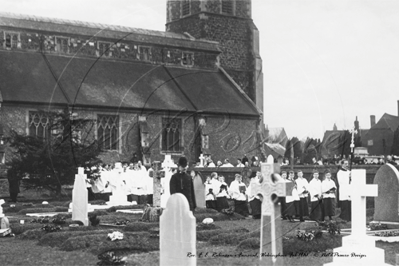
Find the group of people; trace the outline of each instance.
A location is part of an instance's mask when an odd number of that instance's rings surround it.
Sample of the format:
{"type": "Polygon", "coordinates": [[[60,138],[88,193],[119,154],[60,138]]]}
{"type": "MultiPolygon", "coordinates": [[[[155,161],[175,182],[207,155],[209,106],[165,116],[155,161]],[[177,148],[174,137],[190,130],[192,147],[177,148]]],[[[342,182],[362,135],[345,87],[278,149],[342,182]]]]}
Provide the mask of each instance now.
{"type": "MultiPolygon", "coordinates": [[[[243,158],[237,158],[237,161],[235,165],[231,163],[229,159],[227,158],[222,161],[223,160],[218,160],[215,164],[210,155],[205,155],[204,160],[204,167],[252,167],[256,167],[260,165],[259,163],[260,163],[259,159],[257,156],[253,156],[250,161],[245,154],[243,158]]],[[[196,167],[197,167],[201,164],[197,163],[196,167]]]]}
{"type": "Polygon", "coordinates": [[[143,202],[152,203],[153,187],[153,180],[149,175],[146,167],[142,165],[140,161],[136,163],[115,163],[115,165],[102,165],[94,166],[90,169],[85,169],[86,174],[91,178],[87,178],[87,186],[89,190],[89,197],[94,193],[111,193],[122,181],[123,192],[126,194],[129,201],[135,200],[139,203],[145,203],[143,202]]]}
{"type": "Polygon", "coordinates": [[[318,169],[313,170],[312,177],[309,183],[300,169],[296,173],[296,178],[294,171],[289,171],[287,177],[287,172],[283,171],[280,175],[289,182],[293,182],[294,186],[292,194],[284,198],[280,198],[281,206],[281,216],[293,222],[295,217],[299,218],[300,222],[304,221],[305,217],[317,221],[324,221],[327,216],[331,221],[335,215],[337,193],[339,196],[339,202],[341,210],[340,219],[347,221],[351,221],[351,208],[350,189],[351,177],[347,160],[343,160],[340,168],[337,174],[337,178],[338,184],[332,179],[332,175],[329,169],[325,170],[321,179],[318,169]]]}

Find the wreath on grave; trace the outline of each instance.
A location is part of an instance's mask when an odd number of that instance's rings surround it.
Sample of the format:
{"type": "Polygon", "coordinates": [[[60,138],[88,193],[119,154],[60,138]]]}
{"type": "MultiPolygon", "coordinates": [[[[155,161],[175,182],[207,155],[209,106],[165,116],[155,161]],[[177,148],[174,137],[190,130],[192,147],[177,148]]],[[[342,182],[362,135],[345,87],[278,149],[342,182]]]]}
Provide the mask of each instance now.
{"type": "Polygon", "coordinates": [[[386,224],[376,223],[370,223],[368,227],[371,231],[384,230],[388,229],[387,225],[386,224]]]}
{"type": "Polygon", "coordinates": [[[96,264],[101,266],[105,265],[125,265],[126,263],[126,257],[124,257],[116,256],[114,252],[113,251],[109,251],[102,254],[98,255],[98,259],[101,261],[96,264]]]}
{"type": "Polygon", "coordinates": [[[308,242],[313,240],[322,236],[322,231],[320,230],[314,230],[308,231],[302,230],[298,230],[296,236],[300,240],[308,242]]]}
{"type": "Polygon", "coordinates": [[[388,237],[390,237],[399,236],[399,230],[393,230],[395,231],[390,231],[378,232],[374,233],[375,236],[388,237]]]}
{"type": "Polygon", "coordinates": [[[60,226],[44,225],[43,225],[41,229],[44,231],[49,232],[56,232],[61,230],[62,228],[60,226]]]}

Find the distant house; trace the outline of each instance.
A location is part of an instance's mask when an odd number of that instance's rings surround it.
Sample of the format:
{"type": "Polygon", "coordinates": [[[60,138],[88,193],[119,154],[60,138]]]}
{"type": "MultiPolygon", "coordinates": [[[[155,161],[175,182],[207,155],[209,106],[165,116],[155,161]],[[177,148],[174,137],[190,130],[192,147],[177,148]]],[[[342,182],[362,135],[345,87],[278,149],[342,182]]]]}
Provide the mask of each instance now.
{"type": "Polygon", "coordinates": [[[395,130],[399,127],[399,116],[396,116],[385,113],[376,124],[372,125],[372,126],[364,136],[362,136],[362,146],[367,147],[369,155],[387,155],[391,153],[391,149],[393,144],[393,138],[395,130]]]}

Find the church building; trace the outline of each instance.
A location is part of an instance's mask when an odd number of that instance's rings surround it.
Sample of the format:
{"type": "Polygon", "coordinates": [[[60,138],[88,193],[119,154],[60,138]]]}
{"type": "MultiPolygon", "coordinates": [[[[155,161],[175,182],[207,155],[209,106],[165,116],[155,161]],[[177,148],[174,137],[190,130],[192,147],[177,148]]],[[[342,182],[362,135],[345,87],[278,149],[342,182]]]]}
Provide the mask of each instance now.
{"type": "MultiPolygon", "coordinates": [[[[166,32],[127,27],[5,13],[0,13],[0,114],[3,138],[12,131],[45,138],[54,133],[49,130],[49,118],[45,112],[68,110],[72,117],[87,118],[95,121],[91,129],[80,133],[82,137],[96,138],[102,149],[101,158],[103,162],[130,161],[134,154],[146,164],[164,159],[164,155],[169,154],[175,159],[183,155],[192,163],[196,162],[201,153],[210,154],[216,160],[241,158],[245,154],[249,157],[262,155],[260,131],[263,126],[263,87],[262,63],[259,53],[259,33],[251,17],[251,0],[188,0],[182,1],[168,0],[166,8],[167,15],[166,32]]],[[[5,144],[1,149],[2,163],[10,159],[13,151],[5,144]]]]}

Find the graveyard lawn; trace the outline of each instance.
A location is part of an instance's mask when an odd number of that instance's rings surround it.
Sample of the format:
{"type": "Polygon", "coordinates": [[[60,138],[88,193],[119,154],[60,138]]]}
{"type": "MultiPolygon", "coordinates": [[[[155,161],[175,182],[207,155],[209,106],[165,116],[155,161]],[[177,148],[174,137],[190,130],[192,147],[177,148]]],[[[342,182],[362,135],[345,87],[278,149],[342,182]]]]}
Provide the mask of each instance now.
{"type": "MultiPolygon", "coordinates": [[[[69,228],[68,225],[72,223],[71,214],[60,214],[67,219],[61,232],[46,233],[41,230],[43,224],[37,223],[29,223],[35,218],[26,216],[27,211],[22,211],[30,208],[39,209],[43,212],[48,209],[54,209],[68,206],[69,202],[61,202],[49,201],[49,205],[45,208],[38,203],[17,203],[15,207],[4,206],[5,215],[9,217],[12,231],[18,235],[14,238],[0,238],[0,245],[2,249],[0,260],[2,265],[96,265],[99,260],[97,256],[104,251],[114,248],[118,255],[127,257],[127,265],[159,265],[159,239],[148,237],[159,228],[159,223],[149,223],[139,222],[140,215],[135,215],[117,212],[112,208],[95,212],[100,220],[100,224],[110,224],[106,226],[69,228]],[[105,240],[107,232],[120,231],[130,240],[122,241],[115,246],[107,244],[105,240]],[[134,242],[135,239],[143,239],[147,246],[147,250],[136,250],[137,246],[134,242]],[[107,245],[97,246],[89,241],[98,242],[100,238],[107,245]],[[111,226],[127,220],[131,221],[125,226],[111,226]],[[75,242],[80,245],[85,242],[90,248],[75,246],[75,242]],[[24,225],[18,224],[21,219],[26,220],[24,225]],[[130,250],[125,248],[131,244],[130,250]],[[64,251],[63,247],[72,251],[64,251]],[[25,256],[20,256],[22,250],[25,256]]],[[[206,216],[213,217],[215,221],[213,225],[203,226],[197,226],[197,265],[260,265],[257,255],[259,248],[260,220],[246,219],[238,215],[230,216],[220,214],[211,210],[200,209],[196,214],[198,223],[206,216]]],[[[296,239],[296,230],[301,228],[301,222],[291,223],[283,220],[282,224],[284,233],[283,246],[284,252],[302,249],[311,246],[303,241],[296,239]]],[[[285,265],[321,265],[332,261],[332,257],[316,257],[317,253],[305,253],[290,257],[285,257],[285,265]]],[[[382,248],[386,251],[386,262],[395,265],[395,251],[399,249],[399,243],[386,243],[378,241],[376,246],[382,248]]],[[[335,236],[331,242],[328,233],[323,234],[327,242],[322,244],[331,250],[341,244],[341,235],[335,236]]],[[[347,226],[343,224],[341,228],[347,226]]]]}

